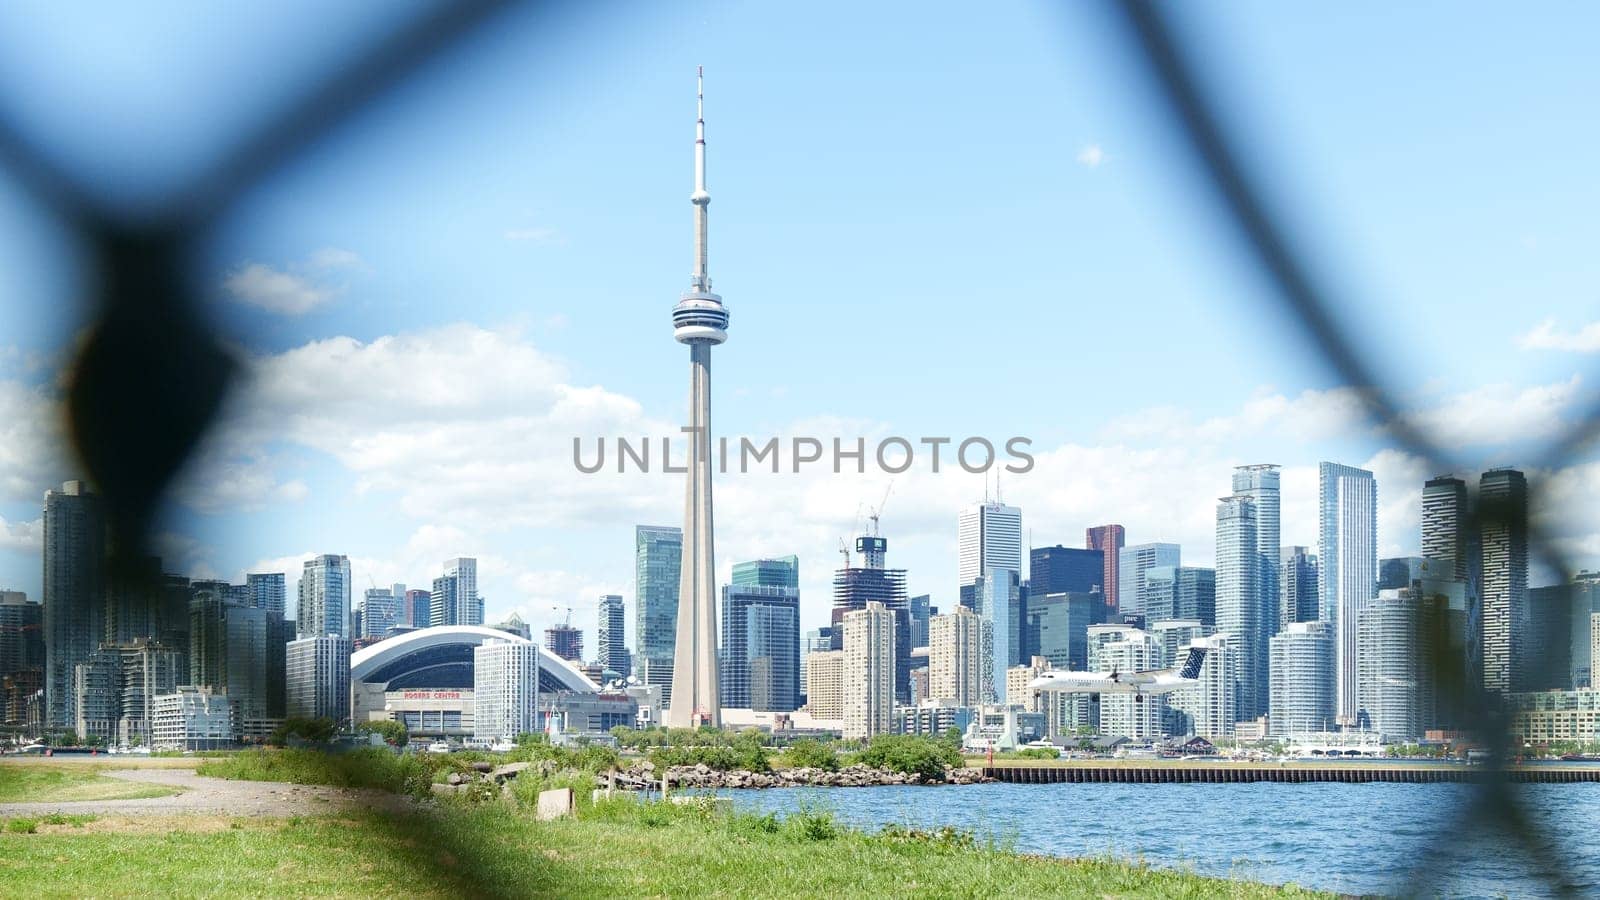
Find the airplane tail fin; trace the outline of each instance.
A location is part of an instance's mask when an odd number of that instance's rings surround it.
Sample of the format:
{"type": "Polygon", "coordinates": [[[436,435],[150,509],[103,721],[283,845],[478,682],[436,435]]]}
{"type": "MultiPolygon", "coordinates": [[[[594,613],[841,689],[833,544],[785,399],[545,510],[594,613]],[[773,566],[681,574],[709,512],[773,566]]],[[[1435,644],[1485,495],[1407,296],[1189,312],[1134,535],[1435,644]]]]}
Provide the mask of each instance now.
{"type": "Polygon", "coordinates": [[[1207,651],[1206,647],[1195,647],[1189,649],[1187,658],[1179,672],[1179,677],[1189,680],[1198,678],[1207,651]]]}

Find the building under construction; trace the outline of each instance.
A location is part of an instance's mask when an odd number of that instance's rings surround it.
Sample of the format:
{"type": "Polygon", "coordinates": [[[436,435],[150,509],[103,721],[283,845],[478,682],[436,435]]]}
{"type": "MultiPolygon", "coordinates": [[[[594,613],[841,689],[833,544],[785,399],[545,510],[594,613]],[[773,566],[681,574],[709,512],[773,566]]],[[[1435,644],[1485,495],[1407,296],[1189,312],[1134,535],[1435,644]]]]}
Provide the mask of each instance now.
{"type": "Polygon", "coordinates": [[[906,570],[884,568],[887,540],[877,535],[862,535],[856,539],[856,552],[861,562],[861,566],[852,566],[846,552],[846,567],[835,572],[832,617],[832,649],[843,650],[843,621],[845,613],[865,609],[867,602],[882,602],[895,616],[895,637],[896,667],[895,690],[897,702],[910,703],[911,639],[911,620],[906,588],[906,570]]]}

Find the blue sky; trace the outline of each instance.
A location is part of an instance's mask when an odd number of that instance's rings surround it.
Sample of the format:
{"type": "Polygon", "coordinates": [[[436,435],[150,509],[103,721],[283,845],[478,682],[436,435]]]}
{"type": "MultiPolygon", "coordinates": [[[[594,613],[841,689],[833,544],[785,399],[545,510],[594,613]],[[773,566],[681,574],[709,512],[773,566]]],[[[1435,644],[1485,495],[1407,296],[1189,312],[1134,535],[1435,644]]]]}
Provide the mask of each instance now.
{"type": "MultiPolygon", "coordinates": [[[[688,281],[694,66],[707,67],[713,277],[734,317],[729,342],[714,354],[715,430],[724,434],[1031,436],[1041,464],[1002,486],[1037,543],[1079,544],[1084,526],[1122,520],[1132,540],[1182,540],[1189,563],[1209,562],[1213,509],[1233,464],[1268,460],[1286,465],[1285,542],[1315,542],[1310,499],[1319,458],[1375,467],[1385,507],[1380,542],[1390,553],[1415,551],[1415,493],[1432,469],[1353,417],[1351,398],[1281,312],[1223,221],[1101,7],[812,4],[802,12],[760,4],[614,5],[562,17],[514,12],[276,174],[232,211],[197,265],[218,325],[256,376],[179,496],[167,541],[176,569],[229,576],[324,551],[354,556],[358,581],[423,583],[447,556],[479,555],[491,617],[515,608],[536,622],[571,604],[587,626],[597,592],[632,593],[631,526],[681,518],[681,484],[667,476],[579,476],[570,465],[571,437],[670,432],[686,401],[685,349],[671,341],[668,311],[688,281]]],[[[1592,394],[1597,286],[1593,102],[1600,80],[1587,55],[1596,13],[1581,7],[1501,10],[1485,5],[1305,8],[1243,3],[1185,7],[1182,22],[1276,208],[1307,243],[1370,360],[1469,466],[1524,462],[1592,394]]],[[[161,6],[153,13],[65,14],[39,6],[0,28],[0,109],[121,209],[147,209],[252,122],[391,22],[389,6],[284,4],[267,14],[161,6]]],[[[39,496],[68,470],[47,426],[58,359],[77,328],[75,250],[9,182],[0,181],[0,438],[0,582],[37,593],[39,496]]],[[[758,554],[801,555],[807,627],[821,622],[838,541],[886,491],[883,477],[766,475],[719,480],[719,566],[758,554]]],[[[914,591],[953,601],[955,510],[985,493],[981,477],[917,472],[896,480],[882,524],[914,591]]],[[[1600,529],[1590,520],[1600,476],[1588,463],[1544,477],[1564,550],[1600,555],[1600,529]]]]}

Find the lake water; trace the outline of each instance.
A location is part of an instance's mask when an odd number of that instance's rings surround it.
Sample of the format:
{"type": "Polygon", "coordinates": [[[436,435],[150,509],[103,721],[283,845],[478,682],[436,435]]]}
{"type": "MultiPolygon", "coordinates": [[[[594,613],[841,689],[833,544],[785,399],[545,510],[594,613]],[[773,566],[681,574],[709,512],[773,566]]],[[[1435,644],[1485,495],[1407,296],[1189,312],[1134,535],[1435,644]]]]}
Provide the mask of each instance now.
{"type": "MultiPolygon", "coordinates": [[[[1466,826],[1473,786],[1445,784],[1085,784],[1019,785],[998,783],[963,787],[799,788],[725,792],[741,810],[786,814],[805,803],[830,809],[843,821],[868,830],[892,823],[923,827],[952,825],[1001,842],[1017,851],[1065,856],[1111,856],[1213,875],[1301,885],[1347,893],[1394,893],[1412,891],[1456,897],[1553,896],[1555,892],[1537,877],[1538,868],[1502,831],[1489,836],[1466,826]],[[1419,867],[1424,873],[1409,888],[1407,880],[1419,867]]],[[[1570,884],[1585,896],[1600,896],[1600,853],[1593,845],[1600,814],[1600,784],[1520,786],[1533,820],[1545,824],[1543,848],[1561,867],[1570,884]]]]}

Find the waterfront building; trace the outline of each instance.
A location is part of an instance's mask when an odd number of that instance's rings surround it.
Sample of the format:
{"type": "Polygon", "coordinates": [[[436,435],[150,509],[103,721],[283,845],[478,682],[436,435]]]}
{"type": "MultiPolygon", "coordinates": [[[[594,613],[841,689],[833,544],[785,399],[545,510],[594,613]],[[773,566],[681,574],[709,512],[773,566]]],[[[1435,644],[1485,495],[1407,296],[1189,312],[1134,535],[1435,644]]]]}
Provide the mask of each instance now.
{"type": "Polygon", "coordinates": [[[1519,657],[1514,664],[1519,675],[1519,692],[1530,692],[1572,689],[1572,643],[1568,632],[1573,623],[1573,607],[1578,595],[1571,583],[1536,587],[1527,589],[1526,623],[1522,640],[1518,642],[1519,657]]]}
{"type": "Polygon", "coordinates": [[[104,633],[103,564],[106,557],[106,521],[100,498],[81,481],[66,481],[60,490],[50,490],[45,493],[42,523],[43,593],[43,621],[45,648],[44,700],[46,726],[56,728],[75,728],[78,717],[74,699],[75,668],[88,660],[104,633]]]}
{"type": "Polygon", "coordinates": [[[1314,621],[1320,619],[1320,606],[1318,582],[1318,557],[1305,546],[1290,546],[1281,551],[1281,567],[1279,584],[1280,632],[1290,623],[1314,621]]]}
{"type": "Polygon", "coordinates": [[[748,579],[744,584],[725,585],[722,589],[720,673],[721,677],[720,694],[725,707],[769,711],[789,712],[798,708],[800,691],[799,669],[800,665],[799,589],[786,584],[761,584],[748,579]]]}
{"type": "Polygon", "coordinates": [[[161,561],[156,556],[130,561],[131,570],[108,571],[104,578],[105,589],[103,618],[103,632],[99,639],[103,643],[122,643],[158,636],[163,623],[161,598],[159,590],[161,561]]]}
{"type": "Polygon", "coordinates": [[[1103,556],[1104,571],[1101,587],[1104,602],[1107,607],[1106,619],[1111,618],[1117,613],[1120,601],[1120,554],[1126,543],[1124,527],[1118,523],[1086,528],[1085,545],[1088,549],[1100,551],[1103,556]]]}
{"type": "Polygon", "coordinates": [[[807,710],[813,718],[836,721],[844,719],[844,660],[845,654],[843,650],[824,650],[807,653],[807,710]]]}
{"type": "Polygon", "coordinates": [[[1537,747],[1555,743],[1592,743],[1600,740],[1600,689],[1586,688],[1573,690],[1509,693],[1503,697],[1512,714],[1508,737],[1514,746],[1532,745],[1537,747]]]}
{"type": "Polygon", "coordinates": [[[1216,560],[1217,570],[1216,625],[1218,630],[1234,636],[1232,646],[1238,658],[1236,689],[1237,714],[1240,720],[1252,720],[1266,713],[1268,705],[1269,663],[1268,657],[1269,623],[1264,620],[1264,605],[1277,607],[1276,592],[1268,605],[1257,581],[1263,572],[1257,535],[1258,513],[1253,498],[1244,494],[1219,500],[1216,515],[1216,560]]]}
{"type": "Polygon", "coordinates": [[[871,602],[881,603],[894,615],[896,622],[895,634],[897,667],[894,686],[896,698],[901,701],[909,700],[910,651],[913,645],[911,614],[905,586],[906,570],[886,568],[887,540],[875,534],[857,537],[855,548],[862,565],[846,567],[835,572],[832,617],[834,649],[843,649],[843,619],[849,612],[863,609],[871,602]]]}
{"type": "Polygon", "coordinates": [[[1056,692],[1042,692],[1031,688],[1030,683],[1052,668],[1048,659],[1036,656],[1031,658],[1026,665],[1014,666],[1008,669],[1006,675],[1006,693],[1011,705],[1029,712],[1046,713],[1049,698],[1056,696],[1056,692]]]}
{"type": "Polygon", "coordinates": [[[539,720],[539,700],[540,648],[531,642],[490,639],[478,644],[473,650],[473,695],[475,703],[473,731],[475,740],[486,741],[512,740],[522,733],[535,733],[542,730],[539,720]]]}
{"type": "Polygon", "coordinates": [[[324,554],[305,561],[298,585],[298,604],[296,618],[300,638],[337,635],[343,638],[350,638],[351,586],[351,571],[348,556],[324,554]]]}
{"type": "MultiPolygon", "coordinates": [[[[912,700],[911,707],[920,704],[930,698],[929,688],[930,684],[929,678],[930,670],[924,658],[923,664],[914,666],[911,671],[912,700]]],[[[925,652],[929,649],[925,646],[917,649],[913,652],[925,652]]]]}
{"type": "Polygon", "coordinates": [[[931,698],[914,705],[897,707],[896,712],[896,733],[934,737],[944,737],[952,728],[964,733],[976,716],[975,707],[947,699],[931,698]]]}
{"type": "Polygon", "coordinates": [[[234,704],[228,694],[206,687],[180,686],[174,692],[156,696],[152,704],[151,747],[156,750],[199,751],[203,750],[226,749],[234,745],[237,729],[234,720],[234,704]]]}
{"type": "Polygon", "coordinates": [[[786,557],[761,559],[735,563],[732,569],[732,584],[736,586],[754,586],[799,589],[798,557],[794,555],[786,557]]]}
{"type": "Polygon", "coordinates": [[[597,652],[596,659],[605,671],[614,673],[616,677],[626,679],[631,673],[631,659],[625,644],[625,605],[621,595],[607,594],[600,597],[598,605],[597,640],[597,652]]]}
{"type": "Polygon", "coordinates": [[[928,652],[928,696],[935,700],[947,700],[965,708],[982,703],[982,655],[984,622],[978,615],[965,607],[956,606],[951,613],[935,616],[930,620],[928,652]]]}
{"type": "Polygon", "coordinates": [[[1104,553],[1100,550],[1073,548],[1058,545],[1032,548],[1029,553],[1029,590],[1047,594],[1073,592],[1088,593],[1099,589],[1102,593],[1106,567],[1104,553]]]}
{"type": "Polygon", "coordinates": [[[1435,698],[1431,635],[1424,601],[1416,590],[1408,588],[1380,590],[1377,597],[1362,611],[1358,625],[1358,724],[1396,741],[1418,740],[1434,723],[1435,698]]]}
{"type": "Polygon", "coordinates": [[[1516,666],[1527,628],[1528,552],[1527,541],[1528,491],[1525,474],[1510,467],[1488,470],[1480,478],[1478,496],[1481,545],[1481,663],[1484,689],[1493,692],[1506,692],[1518,689],[1523,682],[1516,666]]]}
{"type": "Polygon", "coordinates": [[[221,680],[209,684],[228,695],[234,704],[235,723],[241,736],[254,738],[265,737],[273,731],[281,715],[273,715],[274,669],[273,654],[286,652],[272,624],[273,617],[267,609],[227,603],[223,609],[221,680]]]}
{"type": "Polygon", "coordinates": [[[75,728],[78,739],[83,742],[113,743],[119,716],[118,659],[114,651],[101,648],[74,667],[73,696],[76,715],[75,728]]]}
{"type": "Polygon", "coordinates": [[[1189,567],[1158,566],[1145,570],[1145,618],[1147,623],[1165,620],[1184,619],[1198,620],[1208,628],[1216,628],[1216,569],[1189,567]]]}
{"type": "Polygon", "coordinates": [[[1021,653],[1024,658],[1045,657],[1055,669],[1085,670],[1088,664],[1087,645],[1087,630],[1090,625],[1103,623],[1110,608],[1099,592],[1039,594],[1031,589],[1023,603],[1021,653]]]}
{"type": "Polygon", "coordinates": [[[318,637],[303,637],[289,643],[286,648],[286,712],[289,717],[308,718],[332,718],[337,724],[350,721],[351,650],[349,641],[343,636],[331,634],[318,637]]]}
{"type": "Polygon", "coordinates": [[[1175,659],[1184,659],[1190,649],[1204,648],[1207,652],[1198,675],[1196,685],[1175,691],[1168,697],[1170,732],[1174,734],[1190,734],[1212,739],[1234,736],[1235,724],[1240,718],[1236,704],[1239,658],[1232,635],[1224,631],[1213,635],[1196,637],[1178,648],[1175,659]]]}
{"type": "Polygon", "coordinates": [[[251,605],[282,617],[286,615],[287,607],[286,577],[284,573],[248,573],[246,577],[246,586],[251,605]]]}
{"type": "Polygon", "coordinates": [[[884,604],[873,601],[861,610],[849,612],[844,616],[843,685],[844,715],[843,737],[848,738],[867,738],[892,731],[894,711],[895,649],[895,616],[884,604]]]}
{"type": "Polygon", "coordinates": [[[1005,569],[1019,574],[1023,571],[1021,510],[996,501],[987,501],[962,509],[958,518],[958,585],[966,588],[996,569],[1005,569]]]}
{"type": "Polygon", "coordinates": [[[1568,586],[1570,615],[1568,627],[1569,646],[1567,652],[1569,667],[1569,687],[1574,689],[1596,686],[1593,676],[1594,649],[1594,618],[1600,611],[1600,573],[1580,571],[1568,586]]]}
{"type": "Polygon", "coordinates": [[[983,660],[982,687],[984,702],[1006,704],[1006,670],[1021,661],[1022,639],[1022,614],[1020,584],[1016,571],[995,567],[974,582],[974,609],[983,621],[983,646],[981,651],[983,660]]]}
{"type": "Polygon", "coordinates": [[[546,628],[544,632],[544,646],[560,658],[576,662],[581,661],[583,647],[582,630],[568,623],[559,623],[546,628]]]}
{"type": "Polygon", "coordinates": [[[709,193],[706,184],[705,128],[702,90],[697,89],[697,133],[695,147],[696,188],[691,198],[695,222],[695,267],[689,288],[672,312],[675,340],[690,347],[691,391],[688,431],[690,444],[680,580],[680,613],[676,618],[676,635],[670,701],[667,710],[668,724],[678,727],[720,726],[719,676],[717,659],[716,592],[710,415],[711,396],[710,365],[712,348],[726,341],[729,318],[719,295],[713,293],[707,258],[709,193]]]}
{"type": "Polygon", "coordinates": [[[1179,545],[1170,543],[1147,543],[1123,547],[1119,556],[1119,595],[1117,608],[1120,615],[1144,615],[1147,597],[1146,590],[1146,575],[1150,569],[1160,567],[1176,567],[1181,565],[1181,549],[1179,545]]]}
{"type": "Polygon", "coordinates": [[[1279,737],[1302,733],[1327,731],[1335,715],[1334,680],[1335,645],[1331,622],[1313,620],[1289,623],[1282,632],[1271,639],[1269,728],[1272,736],[1279,737]]]}
{"type": "Polygon", "coordinates": [[[636,573],[636,649],[635,662],[636,674],[642,682],[660,687],[664,703],[670,704],[671,698],[684,535],[679,527],[641,525],[635,527],[636,573]]]}
{"type": "Polygon", "coordinates": [[[1335,691],[1336,717],[1341,725],[1354,725],[1358,709],[1357,686],[1357,624],[1360,612],[1375,596],[1377,576],[1377,493],[1375,479],[1370,471],[1328,462],[1319,463],[1319,538],[1318,542],[1320,618],[1333,623],[1335,646],[1335,691]]]}
{"type": "MultiPolygon", "coordinates": [[[[1091,672],[1136,672],[1157,668],[1161,649],[1153,637],[1143,630],[1123,625],[1095,625],[1088,629],[1091,672]]],[[[1154,739],[1163,736],[1163,723],[1168,699],[1162,695],[1101,694],[1099,708],[1099,730],[1102,735],[1124,736],[1134,740],[1154,739]]]]}

